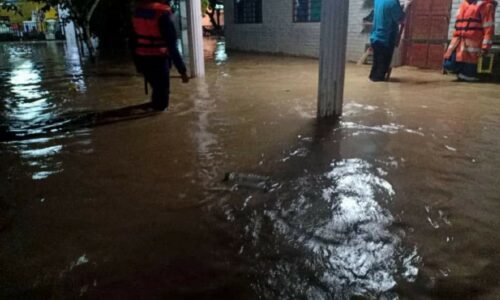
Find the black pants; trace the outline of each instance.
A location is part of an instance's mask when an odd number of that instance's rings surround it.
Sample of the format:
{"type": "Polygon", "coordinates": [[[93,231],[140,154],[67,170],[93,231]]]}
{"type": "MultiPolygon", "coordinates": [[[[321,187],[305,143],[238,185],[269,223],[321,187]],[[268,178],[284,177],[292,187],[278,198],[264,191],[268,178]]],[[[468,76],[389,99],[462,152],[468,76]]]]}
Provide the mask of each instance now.
{"type": "Polygon", "coordinates": [[[392,58],[394,51],[394,47],[388,47],[380,43],[376,42],[371,45],[373,50],[373,61],[371,73],[369,78],[373,81],[385,81],[391,64],[392,58]]]}
{"type": "Polygon", "coordinates": [[[168,58],[158,57],[140,57],[137,62],[139,70],[143,73],[146,80],[152,87],[152,107],[156,110],[165,110],[169,105],[170,74],[170,62],[168,58]]]}

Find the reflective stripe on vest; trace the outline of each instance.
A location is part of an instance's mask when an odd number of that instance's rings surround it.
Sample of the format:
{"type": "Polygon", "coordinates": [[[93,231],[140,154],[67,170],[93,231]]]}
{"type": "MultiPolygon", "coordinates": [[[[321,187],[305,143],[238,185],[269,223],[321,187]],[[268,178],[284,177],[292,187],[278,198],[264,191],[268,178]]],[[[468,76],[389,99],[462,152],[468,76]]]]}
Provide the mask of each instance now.
{"type": "Polygon", "coordinates": [[[471,47],[464,47],[463,50],[464,52],[473,53],[479,53],[481,52],[481,48],[471,47]]]}
{"type": "Polygon", "coordinates": [[[468,34],[468,31],[482,31],[484,29],[480,13],[480,7],[482,4],[481,0],[478,2],[469,4],[466,8],[462,6],[457,17],[455,25],[455,34],[459,36],[464,36],[468,34]]]}

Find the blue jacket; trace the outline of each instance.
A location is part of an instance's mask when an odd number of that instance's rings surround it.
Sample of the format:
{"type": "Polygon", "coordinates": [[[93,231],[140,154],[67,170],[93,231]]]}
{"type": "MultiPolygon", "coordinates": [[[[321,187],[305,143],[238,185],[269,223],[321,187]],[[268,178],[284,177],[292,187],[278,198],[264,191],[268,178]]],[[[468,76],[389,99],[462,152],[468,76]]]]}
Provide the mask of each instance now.
{"type": "Polygon", "coordinates": [[[372,44],[377,42],[389,47],[394,47],[395,45],[399,30],[399,24],[405,19],[405,14],[398,0],[374,0],[374,14],[373,27],[370,40],[372,44]]]}

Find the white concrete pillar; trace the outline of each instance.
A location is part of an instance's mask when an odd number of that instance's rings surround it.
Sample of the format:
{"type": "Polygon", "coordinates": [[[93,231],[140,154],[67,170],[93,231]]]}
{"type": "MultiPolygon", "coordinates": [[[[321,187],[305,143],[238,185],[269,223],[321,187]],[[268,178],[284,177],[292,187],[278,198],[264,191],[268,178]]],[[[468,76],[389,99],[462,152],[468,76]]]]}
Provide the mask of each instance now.
{"type": "Polygon", "coordinates": [[[189,38],[187,22],[187,5],[186,1],[180,1],[180,9],[179,16],[181,19],[181,31],[182,48],[183,52],[182,53],[185,58],[189,58],[190,56],[189,43],[189,38]]]}
{"type": "Polygon", "coordinates": [[[318,103],[318,117],[321,118],[339,116],[342,114],[346,57],[346,50],[348,26],[349,0],[322,0],[321,26],[320,43],[320,57],[318,103]]]}
{"type": "Polygon", "coordinates": [[[189,49],[191,76],[196,77],[205,77],[204,49],[202,27],[202,23],[201,0],[188,0],[188,23],[189,49]]]}

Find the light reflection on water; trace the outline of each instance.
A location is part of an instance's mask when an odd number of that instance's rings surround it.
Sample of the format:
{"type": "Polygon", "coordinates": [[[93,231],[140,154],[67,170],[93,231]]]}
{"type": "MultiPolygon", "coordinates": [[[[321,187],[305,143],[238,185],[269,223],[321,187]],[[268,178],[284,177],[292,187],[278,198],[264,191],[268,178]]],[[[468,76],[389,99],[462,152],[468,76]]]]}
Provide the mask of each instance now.
{"type": "Polygon", "coordinates": [[[381,167],[376,167],[363,159],[346,159],[332,162],[329,172],[320,175],[306,174],[290,183],[286,183],[267,200],[262,209],[247,204],[254,196],[247,198],[243,207],[239,209],[226,205],[225,210],[226,219],[236,227],[245,224],[243,240],[252,241],[241,246],[240,255],[244,257],[254,257],[259,259],[259,264],[254,268],[260,277],[253,283],[257,294],[266,299],[287,299],[296,298],[319,299],[349,299],[354,296],[393,299],[397,299],[397,295],[394,291],[400,281],[412,282],[417,278],[420,259],[415,249],[404,249],[401,233],[394,233],[391,229],[394,219],[391,213],[384,205],[390,203],[396,195],[391,184],[384,177],[389,173],[381,167]]]}
{"type": "Polygon", "coordinates": [[[219,143],[217,135],[210,131],[210,117],[216,110],[216,102],[215,98],[211,96],[206,81],[201,80],[196,83],[197,92],[193,96],[194,108],[198,116],[196,123],[196,130],[193,136],[197,147],[197,151],[199,158],[199,175],[202,180],[204,185],[207,186],[212,183],[218,175],[218,171],[215,160],[215,157],[219,155],[223,152],[219,143]]]}
{"type": "Polygon", "coordinates": [[[353,136],[356,136],[364,134],[371,134],[373,135],[379,133],[383,133],[394,134],[404,132],[421,136],[424,136],[424,134],[418,130],[407,129],[402,125],[393,123],[380,125],[370,126],[359,124],[352,122],[341,122],[341,128],[338,130],[351,130],[353,136]]]}
{"type": "Polygon", "coordinates": [[[6,146],[7,151],[17,153],[24,164],[28,166],[33,180],[40,180],[63,171],[63,164],[57,157],[65,148],[65,142],[66,137],[88,135],[86,132],[71,133],[62,131],[57,128],[70,121],[60,117],[68,108],[63,108],[64,100],[54,94],[55,91],[67,90],[70,84],[77,85],[78,90],[85,90],[85,83],[83,79],[80,59],[68,47],[64,57],[61,45],[52,43],[27,45],[15,44],[2,45],[0,52],[3,59],[0,68],[2,80],[0,84],[2,88],[0,108],[2,133],[2,140],[6,146]]]}
{"type": "Polygon", "coordinates": [[[79,51],[76,45],[69,45],[67,44],[65,48],[66,72],[66,73],[71,75],[71,82],[75,85],[76,89],[81,92],[85,92],[87,89],[86,83],[84,79],[83,69],[82,68],[82,64],[80,56],[79,51]]]}
{"type": "Polygon", "coordinates": [[[217,41],[215,51],[214,59],[217,65],[218,64],[219,65],[226,62],[228,58],[228,56],[226,50],[226,43],[224,39],[222,37],[221,39],[217,41]]]}
{"type": "Polygon", "coordinates": [[[223,36],[218,38],[205,38],[205,50],[204,48],[205,54],[205,58],[209,60],[213,60],[216,65],[222,65],[227,62],[228,58],[225,39],[223,36]]]}

